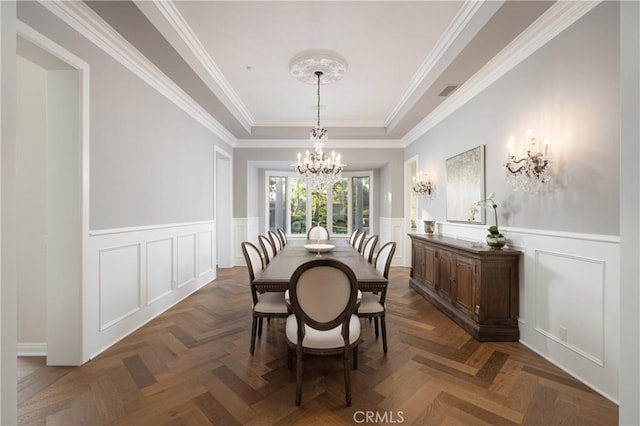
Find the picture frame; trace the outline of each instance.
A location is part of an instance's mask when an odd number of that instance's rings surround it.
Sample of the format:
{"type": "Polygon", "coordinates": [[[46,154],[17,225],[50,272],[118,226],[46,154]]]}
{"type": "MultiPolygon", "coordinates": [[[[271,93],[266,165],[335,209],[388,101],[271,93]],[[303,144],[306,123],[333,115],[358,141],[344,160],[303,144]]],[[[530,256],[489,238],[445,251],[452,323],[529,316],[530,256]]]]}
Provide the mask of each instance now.
{"type": "Polygon", "coordinates": [[[479,209],[472,218],[472,210],[476,202],[485,199],[485,145],[481,145],[447,159],[445,163],[446,175],[446,213],[447,221],[454,222],[465,222],[477,224],[486,224],[485,209],[479,209]]]}

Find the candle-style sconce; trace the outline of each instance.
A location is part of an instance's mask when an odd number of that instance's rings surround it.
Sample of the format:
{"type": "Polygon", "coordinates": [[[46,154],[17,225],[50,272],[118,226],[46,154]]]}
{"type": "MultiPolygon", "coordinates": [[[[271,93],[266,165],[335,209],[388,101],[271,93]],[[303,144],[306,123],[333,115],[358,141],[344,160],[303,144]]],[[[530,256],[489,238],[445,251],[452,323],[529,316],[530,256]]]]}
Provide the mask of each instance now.
{"type": "Polygon", "coordinates": [[[424,196],[430,200],[433,198],[435,191],[435,186],[433,180],[429,174],[424,172],[420,171],[417,176],[413,176],[413,191],[420,195],[424,196]]]}
{"type": "Polygon", "coordinates": [[[521,155],[515,155],[514,150],[515,138],[512,136],[507,144],[508,150],[507,160],[505,164],[506,174],[506,180],[513,185],[514,190],[523,190],[529,192],[535,193],[540,191],[546,183],[550,182],[551,178],[549,170],[551,163],[547,156],[548,152],[549,139],[545,139],[544,152],[540,151],[536,148],[536,140],[532,135],[532,131],[528,130],[527,135],[528,139],[528,143],[526,148],[521,155]]]}

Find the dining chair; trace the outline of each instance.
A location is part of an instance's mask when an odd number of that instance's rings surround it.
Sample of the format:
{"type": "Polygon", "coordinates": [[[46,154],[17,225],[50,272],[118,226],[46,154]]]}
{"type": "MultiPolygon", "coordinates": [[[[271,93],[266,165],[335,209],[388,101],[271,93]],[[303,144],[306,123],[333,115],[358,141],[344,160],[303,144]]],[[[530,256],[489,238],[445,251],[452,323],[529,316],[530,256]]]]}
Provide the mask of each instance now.
{"type": "Polygon", "coordinates": [[[356,238],[354,242],[353,247],[360,253],[362,253],[363,244],[366,237],[366,231],[362,230],[362,231],[356,238]]]}
{"type": "Polygon", "coordinates": [[[258,331],[258,337],[261,337],[263,318],[287,318],[288,314],[288,308],[284,298],[284,292],[270,292],[258,293],[254,283],[255,277],[255,273],[262,270],[264,266],[260,252],[256,246],[249,242],[241,242],[242,250],[248,269],[253,306],[252,307],[252,323],[250,353],[253,354],[255,349],[256,331],[258,331]]]}
{"type": "MultiPolygon", "coordinates": [[[[375,292],[362,292],[360,304],[357,314],[359,318],[373,318],[375,326],[375,335],[377,340],[379,335],[378,318],[380,321],[380,326],[382,334],[383,346],[383,350],[386,355],[387,351],[387,342],[385,313],[386,287],[381,291],[375,292]]],[[[375,268],[386,278],[388,278],[389,269],[396,247],[396,242],[388,242],[380,248],[376,257],[375,264],[375,268]]]]}
{"type": "Polygon", "coordinates": [[[360,322],[355,314],[358,285],[354,272],[345,264],[335,259],[316,259],[303,264],[296,269],[291,278],[289,287],[291,308],[294,313],[287,318],[286,327],[286,334],[289,347],[288,354],[288,365],[292,368],[294,351],[296,355],[296,406],[301,404],[303,361],[305,354],[320,355],[335,355],[343,354],[346,405],[351,406],[351,358],[353,354],[353,368],[357,369],[357,351],[360,334],[360,322]]]}
{"type": "Polygon", "coordinates": [[[350,245],[354,247],[355,241],[361,230],[361,228],[358,228],[354,230],[350,236],[349,241],[350,245]]]}
{"type": "Polygon", "coordinates": [[[281,250],[283,246],[281,242],[280,238],[276,232],[269,230],[267,234],[271,240],[276,254],[281,250]]]}
{"type": "Polygon", "coordinates": [[[374,253],[378,240],[378,235],[373,235],[364,243],[362,251],[362,254],[369,263],[372,263],[374,253]]]}
{"type": "Polygon", "coordinates": [[[287,244],[288,240],[286,236],[286,233],[280,228],[277,229],[278,236],[279,236],[283,247],[287,244]]]}
{"type": "Polygon", "coordinates": [[[270,263],[270,262],[274,257],[276,253],[273,243],[270,239],[263,235],[259,235],[258,240],[263,252],[265,261],[265,265],[270,263]]]}
{"type": "Polygon", "coordinates": [[[308,232],[307,233],[307,239],[310,240],[328,240],[330,239],[330,235],[328,230],[324,227],[319,225],[313,226],[315,227],[310,228],[308,232]]]}

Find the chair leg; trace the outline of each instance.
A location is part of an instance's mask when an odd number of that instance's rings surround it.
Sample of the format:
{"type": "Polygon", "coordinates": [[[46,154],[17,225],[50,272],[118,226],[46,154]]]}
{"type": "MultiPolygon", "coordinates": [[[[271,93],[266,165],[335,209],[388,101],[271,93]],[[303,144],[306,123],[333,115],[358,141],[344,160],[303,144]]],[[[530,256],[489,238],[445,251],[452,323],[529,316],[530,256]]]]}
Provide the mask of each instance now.
{"type": "Polygon", "coordinates": [[[258,337],[261,338],[262,334],[263,319],[261,316],[258,321],[258,337]]]}
{"type": "Polygon", "coordinates": [[[378,317],[376,317],[374,318],[375,330],[375,334],[376,340],[379,336],[379,332],[378,317]]]}
{"type": "Polygon", "coordinates": [[[256,335],[257,321],[257,317],[253,316],[252,321],[251,339],[250,352],[252,354],[254,353],[255,347],[256,335]]]}
{"type": "Polygon", "coordinates": [[[296,351],[297,355],[296,380],[296,405],[299,406],[301,405],[302,377],[303,375],[303,353],[300,344],[296,351]]]}
{"type": "Polygon", "coordinates": [[[353,369],[356,370],[358,369],[358,346],[355,346],[353,349],[353,369]]]}
{"type": "Polygon", "coordinates": [[[293,365],[294,350],[290,347],[288,347],[287,361],[288,369],[292,371],[293,365]]]}
{"type": "MultiPolygon", "coordinates": [[[[351,362],[350,355],[351,351],[345,346],[344,359],[344,363],[345,385],[345,391],[346,405],[351,406],[352,399],[351,396],[351,382],[350,378],[351,362]]],[[[355,363],[355,358],[354,361],[355,363]]]]}
{"type": "Polygon", "coordinates": [[[386,355],[387,352],[387,342],[386,323],[384,313],[383,315],[380,319],[382,335],[383,345],[383,350],[386,355]]]}

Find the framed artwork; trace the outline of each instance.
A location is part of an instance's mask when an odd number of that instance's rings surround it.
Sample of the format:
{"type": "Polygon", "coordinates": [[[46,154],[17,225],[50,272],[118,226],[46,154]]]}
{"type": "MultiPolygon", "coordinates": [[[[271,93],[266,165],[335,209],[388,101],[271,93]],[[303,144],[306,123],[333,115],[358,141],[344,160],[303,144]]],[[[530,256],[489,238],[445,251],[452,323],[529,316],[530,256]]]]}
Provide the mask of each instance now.
{"type": "MultiPolygon", "coordinates": [[[[476,202],[485,199],[484,145],[482,145],[447,159],[446,160],[446,209],[447,221],[458,222],[469,222],[471,210],[476,202]]],[[[485,224],[485,209],[479,209],[474,218],[470,223],[485,224]]]]}

